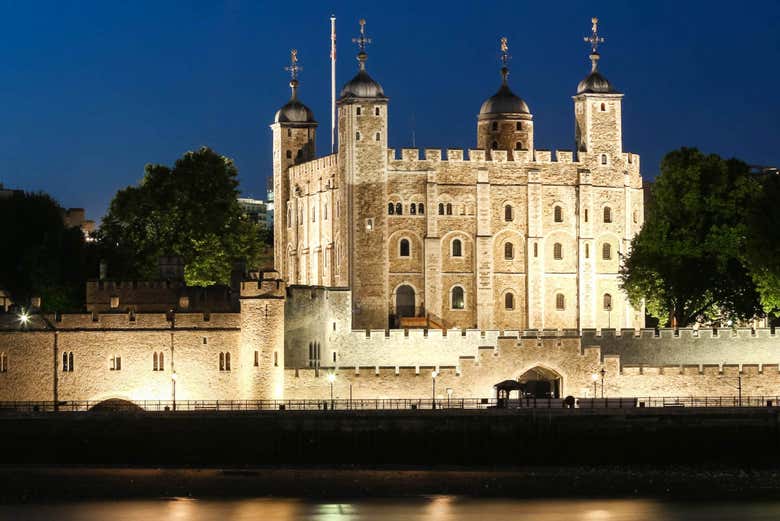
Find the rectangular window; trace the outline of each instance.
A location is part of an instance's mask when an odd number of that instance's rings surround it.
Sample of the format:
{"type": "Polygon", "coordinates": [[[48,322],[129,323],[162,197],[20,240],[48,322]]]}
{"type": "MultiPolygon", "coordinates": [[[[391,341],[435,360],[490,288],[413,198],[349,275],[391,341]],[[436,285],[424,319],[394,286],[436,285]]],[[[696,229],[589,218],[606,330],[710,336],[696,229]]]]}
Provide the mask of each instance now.
{"type": "Polygon", "coordinates": [[[337,352],[334,351],[332,354],[332,358],[334,363],[336,363],[337,359],[337,352]]]}
{"type": "Polygon", "coordinates": [[[202,343],[205,345],[208,344],[208,340],[207,337],[203,337],[202,339],[202,343]]]}
{"type": "Polygon", "coordinates": [[[278,367],[278,352],[276,351],[274,351],[274,367],[278,367]]]}
{"type": "Polygon", "coordinates": [[[121,363],[121,356],[115,356],[111,357],[110,370],[115,371],[120,371],[122,366],[121,363]]]}
{"type": "Polygon", "coordinates": [[[254,351],[254,366],[257,367],[259,366],[259,353],[258,351],[254,351]]]}

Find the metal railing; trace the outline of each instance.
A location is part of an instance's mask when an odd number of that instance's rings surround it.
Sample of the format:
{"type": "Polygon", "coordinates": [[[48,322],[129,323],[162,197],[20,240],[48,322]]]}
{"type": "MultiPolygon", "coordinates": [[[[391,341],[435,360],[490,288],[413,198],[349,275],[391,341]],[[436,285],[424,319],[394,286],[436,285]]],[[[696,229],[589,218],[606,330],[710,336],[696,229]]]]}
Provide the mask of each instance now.
{"type": "MultiPolygon", "coordinates": [[[[522,399],[468,398],[414,399],[351,399],[250,400],[149,400],[132,402],[119,400],[97,401],[0,401],[0,414],[7,412],[84,412],[88,411],[155,412],[225,412],[248,411],[321,411],[380,410],[384,411],[401,410],[433,410],[528,409],[562,409],[568,407],[564,399],[527,397],[522,399]]],[[[640,397],[580,398],[575,400],[575,408],[582,409],[684,408],[753,408],[780,407],[780,396],[742,396],[686,397],[675,396],[671,397],[640,397]]]]}

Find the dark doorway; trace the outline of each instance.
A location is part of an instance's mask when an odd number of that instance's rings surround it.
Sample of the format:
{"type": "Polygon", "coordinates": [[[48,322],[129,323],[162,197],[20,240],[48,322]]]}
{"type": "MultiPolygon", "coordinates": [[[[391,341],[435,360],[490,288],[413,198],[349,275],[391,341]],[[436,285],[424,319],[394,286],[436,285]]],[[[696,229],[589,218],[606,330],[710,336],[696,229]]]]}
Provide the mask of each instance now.
{"type": "Polygon", "coordinates": [[[561,376],[554,371],[541,367],[534,367],[520,376],[518,380],[524,387],[524,396],[530,398],[560,398],[561,390],[561,376]]]}
{"type": "Polygon", "coordinates": [[[396,316],[400,318],[403,317],[415,317],[415,291],[410,285],[401,285],[396,292],[396,316]]]}

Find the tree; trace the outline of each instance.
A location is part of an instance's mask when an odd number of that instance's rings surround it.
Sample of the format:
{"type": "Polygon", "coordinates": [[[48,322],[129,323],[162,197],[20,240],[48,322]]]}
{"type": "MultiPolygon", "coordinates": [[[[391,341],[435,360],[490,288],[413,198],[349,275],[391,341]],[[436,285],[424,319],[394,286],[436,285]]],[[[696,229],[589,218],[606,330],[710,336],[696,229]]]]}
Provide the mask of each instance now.
{"type": "Polygon", "coordinates": [[[780,204],[780,175],[765,175],[760,181],[760,190],[747,214],[748,239],[745,251],[745,262],[760,295],[763,310],[776,316],[780,310],[780,204]]]}
{"type": "Polygon", "coordinates": [[[234,262],[244,262],[249,266],[255,266],[262,249],[258,226],[245,219],[237,202],[238,190],[237,170],[231,160],[204,146],[196,152],[189,152],[176,161],[172,169],[163,165],[146,165],[144,177],[138,186],[127,187],[116,194],[102,223],[98,237],[103,254],[109,261],[109,268],[113,277],[150,279],[157,278],[158,259],[163,256],[179,256],[185,264],[185,281],[191,285],[228,284],[234,262]]]}
{"type": "Polygon", "coordinates": [[[43,311],[80,311],[84,308],[85,291],[84,286],[91,253],[80,228],[67,228],[63,222],[64,209],[53,199],[45,193],[25,193],[18,191],[0,200],[0,220],[3,224],[1,239],[4,251],[0,257],[0,287],[9,291],[13,300],[21,304],[28,302],[31,297],[41,296],[43,311]]]}
{"type": "Polygon", "coordinates": [[[759,296],[750,273],[743,262],[748,230],[744,218],[758,191],[756,180],[750,176],[747,165],[737,160],[724,160],[716,155],[705,155],[693,148],[683,148],[666,155],[661,164],[661,172],[653,185],[652,200],[644,226],[632,241],[631,249],[621,268],[621,283],[633,305],[638,306],[644,301],[649,313],[664,322],[681,327],[698,320],[749,319],[762,313],[759,296]]]}

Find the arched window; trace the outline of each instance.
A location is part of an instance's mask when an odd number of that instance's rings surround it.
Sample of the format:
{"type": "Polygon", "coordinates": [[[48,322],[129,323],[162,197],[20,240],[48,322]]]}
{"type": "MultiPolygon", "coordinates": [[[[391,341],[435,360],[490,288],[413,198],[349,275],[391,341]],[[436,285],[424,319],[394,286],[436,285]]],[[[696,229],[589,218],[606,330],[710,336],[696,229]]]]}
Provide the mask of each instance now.
{"type": "Polygon", "coordinates": [[[518,121],[516,124],[516,129],[517,131],[521,131],[523,129],[522,124],[523,123],[518,121]]]}
{"type": "Polygon", "coordinates": [[[356,133],[355,139],[358,141],[361,139],[361,134],[358,130],[356,133]]]}
{"type": "Polygon", "coordinates": [[[316,207],[312,207],[312,222],[316,222],[316,207]]]}
{"type": "Polygon", "coordinates": [[[398,215],[402,215],[403,211],[403,208],[402,203],[398,202],[395,207],[395,213],[398,215]]]}
{"type": "Polygon", "coordinates": [[[380,134],[378,131],[375,135],[375,141],[380,141],[380,134]]]}
{"type": "Polygon", "coordinates": [[[0,354],[0,372],[7,372],[8,368],[7,356],[5,352],[1,353],[0,354]]]}
{"type": "Polygon", "coordinates": [[[412,215],[416,215],[416,205],[415,203],[411,203],[409,208],[410,212],[408,212],[412,215]]]}
{"type": "Polygon", "coordinates": [[[453,208],[451,203],[447,203],[446,206],[446,214],[448,215],[452,215],[453,211],[453,208]]]}
{"type": "Polygon", "coordinates": [[[584,212],[584,221],[588,223],[589,215],[588,209],[585,209],[584,212]]]}
{"type": "Polygon", "coordinates": [[[611,254],[611,244],[609,243],[604,243],[602,247],[602,254],[603,260],[611,260],[612,255],[611,254]]]}
{"type": "Polygon", "coordinates": [[[62,371],[64,372],[68,371],[68,354],[67,352],[63,352],[62,359],[62,371]]]}
{"type": "Polygon", "coordinates": [[[328,206],[327,202],[324,202],[323,207],[323,219],[326,220],[328,219],[328,206]]]}
{"type": "Polygon", "coordinates": [[[292,137],[292,129],[289,129],[288,127],[287,131],[287,135],[288,137],[292,137]]]}
{"type": "Polygon", "coordinates": [[[554,208],[554,222],[558,223],[562,223],[563,221],[562,207],[556,205],[554,208]]]}
{"type": "Polygon", "coordinates": [[[638,222],[638,212],[639,211],[635,210],[633,212],[633,223],[637,224],[638,222]]]}
{"type": "Polygon", "coordinates": [[[410,255],[410,244],[409,240],[404,238],[400,240],[399,247],[399,256],[402,257],[409,257],[410,255]]]}
{"type": "Polygon", "coordinates": [[[226,352],[225,355],[225,369],[226,371],[230,371],[231,369],[231,354],[228,352],[226,352]]]}
{"type": "Polygon", "coordinates": [[[603,306],[604,310],[611,311],[612,309],[612,298],[611,294],[607,293],[606,292],[603,296],[603,306]]]}
{"type": "Polygon", "coordinates": [[[603,208],[603,222],[606,223],[612,223],[612,217],[611,208],[607,206],[603,208]]]}
{"type": "Polygon", "coordinates": [[[559,293],[557,294],[556,295],[556,309],[559,310],[564,310],[565,308],[565,298],[563,294],[559,293]]]}
{"type": "Polygon", "coordinates": [[[219,355],[219,369],[220,371],[224,371],[225,369],[225,354],[222,352],[220,352],[219,355]]]}
{"type": "Polygon", "coordinates": [[[519,141],[515,143],[515,150],[518,151],[523,150],[523,146],[522,142],[519,141]]]}
{"type": "Polygon", "coordinates": [[[493,141],[491,145],[491,148],[494,150],[498,148],[498,143],[497,141],[493,141]]]}
{"type": "Polygon", "coordinates": [[[513,219],[513,209],[511,205],[505,205],[504,210],[504,218],[506,222],[511,222],[513,219]]]}
{"type": "Polygon", "coordinates": [[[155,352],[153,354],[153,371],[158,371],[158,354],[159,353],[155,352]]]}
{"type": "Polygon", "coordinates": [[[513,243],[507,241],[504,245],[504,256],[506,260],[512,260],[514,257],[514,248],[513,243]]]}
{"type": "Polygon", "coordinates": [[[602,154],[601,157],[601,164],[603,165],[607,165],[608,163],[607,156],[606,154],[602,154]]]}
{"type": "Polygon", "coordinates": [[[163,352],[159,352],[159,369],[160,371],[164,371],[165,370],[164,361],[164,354],[163,352]]]}
{"type": "Polygon", "coordinates": [[[465,304],[464,291],[462,287],[458,286],[454,286],[451,291],[451,309],[465,309],[465,304]]]}
{"type": "Polygon", "coordinates": [[[395,211],[395,207],[394,203],[390,202],[389,204],[388,202],[388,215],[394,215],[395,211]]]}
{"type": "Polygon", "coordinates": [[[440,215],[444,215],[445,213],[445,207],[443,203],[439,203],[438,208],[438,214],[440,215]]]}
{"type": "Polygon", "coordinates": [[[425,208],[423,203],[418,203],[418,214],[420,215],[424,215],[425,211],[425,208]]]}
{"type": "Polygon", "coordinates": [[[462,243],[460,239],[455,239],[452,241],[452,245],[451,249],[452,253],[452,257],[462,257],[462,243]]]}
{"type": "Polygon", "coordinates": [[[589,258],[589,245],[587,242],[585,245],[585,257],[586,259],[589,258]]]}
{"type": "Polygon", "coordinates": [[[562,245],[559,243],[555,243],[553,249],[553,255],[555,260],[562,260],[563,258],[562,245]]]}
{"type": "Polygon", "coordinates": [[[497,122],[493,122],[491,126],[491,127],[493,131],[497,131],[498,129],[498,124],[497,122]]]}
{"type": "Polygon", "coordinates": [[[362,115],[362,107],[356,107],[356,115],[358,116],[362,115]]]}
{"type": "Polygon", "coordinates": [[[601,103],[600,108],[601,112],[605,112],[606,111],[606,107],[605,103],[601,103]]]}
{"type": "Polygon", "coordinates": [[[515,306],[514,298],[514,294],[510,292],[509,292],[505,294],[505,309],[509,310],[513,310],[515,306]]]}
{"type": "Polygon", "coordinates": [[[375,116],[379,116],[380,114],[380,109],[379,107],[375,107],[375,116]]]}
{"type": "Polygon", "coordinates": [[[72,351],[68,355],[68,371],[73,373],[74,369],[74,356],[72,351]]]}
{"type": "Polygon", "coordinates": [[[291,150],[287,150],[286,153],[286,158],[288,159],[292,159],[292,152],[291,150]]]}

